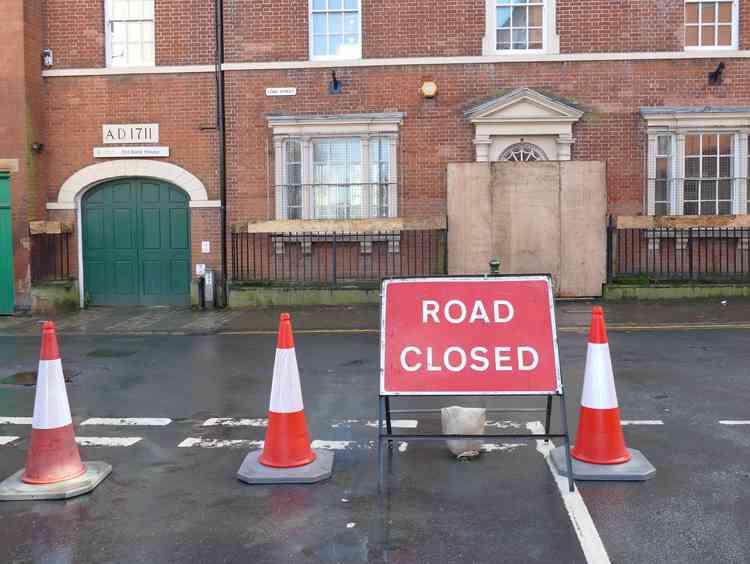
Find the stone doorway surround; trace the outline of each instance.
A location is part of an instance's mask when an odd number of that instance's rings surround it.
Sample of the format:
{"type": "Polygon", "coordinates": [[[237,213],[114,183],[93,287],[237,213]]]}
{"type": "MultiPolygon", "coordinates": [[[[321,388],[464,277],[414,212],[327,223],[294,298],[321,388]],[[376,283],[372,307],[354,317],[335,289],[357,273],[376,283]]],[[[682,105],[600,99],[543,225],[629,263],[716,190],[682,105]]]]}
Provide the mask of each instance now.
{"type": "Polygon", "coordinates": [[[572,133],[573,125],[584,115],[583,111],[561,100],[528,88],[519,88],[467,110],[464,115],[475,127],[476,162],[488,162],[497,161],[507,148],[518,143],[528,143],[538,146],[551,161],[571,161],[571,147],[575,140],[572,133]]]}

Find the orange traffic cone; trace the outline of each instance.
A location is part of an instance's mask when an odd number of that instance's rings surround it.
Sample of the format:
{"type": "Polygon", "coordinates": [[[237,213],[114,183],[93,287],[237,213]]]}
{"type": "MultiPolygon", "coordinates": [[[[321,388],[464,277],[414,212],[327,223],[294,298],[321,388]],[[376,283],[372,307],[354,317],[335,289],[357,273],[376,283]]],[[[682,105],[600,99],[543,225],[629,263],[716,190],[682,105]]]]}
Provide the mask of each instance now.
{"type": "MultiPolygon", "coordinates": [[[[589,336],[582,398],[576,443],[570,452],[573,478],[577,480],[621,481],[642,481],[650,479],[657,471],[639,450],[626,447],[621,426],[619,406],[616,393],[609,347],[602,308],[596,305],[593,309],[589,336]]],[[[552,450],[550,457],[560,475],[568,476],[566,447],[562,446],[552,450]]]]}
{"type": "Polygon", "coordinates": [[[101,462],[82,463],[75,437],[54,324],[48,321],[43,326],[42,344],[38,371],[30,447],[27,454],[26,468],[0,484],[0,500],[49,499],[64,499],[92,491],[111,471],[111,466],[101,462]]]}
{"type": "Polygon", "coordinates": [[[85,473],[76,443],[54,324],[48,321],[44,323],[35,399],[30,447],[27,454],[26,470],[21,480],[30,484],[52,484],[77,477],[85,473]]]}
{"type": "Polygon", "coordinates": [[[310,447],[310,439],[306,423],[292,330],[289,314],[282,314],[280,320],[268,418],[268,426],[262,455],[259,460],[263,465],[279,468],[290,468],[305,465],[315,460],[315,455],[310,447]]]}
{"type": "Polygon", "coordinates": [[[312,449],[305,417],[300,380],[289,313],[281,314],[274,367],[267,430],[263,450],[248,453],[237,474],[240,480],[253,484],[296,483],[313,483],[329,478],[332,472],[333,460],[333,452],[312,449]]]}
{"type": "Polygon", "coordinates": [[[620,415],[608,342],[602,308],[598,306],[593,308],[590,330],[578,429],[575,446],[571,452],[572,458],[592,464],[619,464],[629,461],[631,457],[626,447],[621,426],[620,415]]]}

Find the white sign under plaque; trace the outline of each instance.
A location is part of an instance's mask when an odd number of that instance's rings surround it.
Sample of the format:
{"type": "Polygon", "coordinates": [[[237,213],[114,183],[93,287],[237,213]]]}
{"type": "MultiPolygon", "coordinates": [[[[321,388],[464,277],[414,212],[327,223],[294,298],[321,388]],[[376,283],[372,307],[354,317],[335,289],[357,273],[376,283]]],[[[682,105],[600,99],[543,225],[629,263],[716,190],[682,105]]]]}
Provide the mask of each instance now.
{"type": "Polygon", "coordinates": [[[297,96],[297,87],[275,87],[273,88],[266,88],[266,96],[297,96]]]}
{"type": "Polygon", "coordinates": [[[159,143],[159,124],[124,124],[120,125],[108,124],[103,124],[103,144],[134,144],[159,143]]]}
{"type": "Polygon", "coordinates": [[[161,146],[145,146],[143,147],[94,147],[93,152],[94,158],[122,158],[169,157],[170,153],[169,147],[161,146]]]}

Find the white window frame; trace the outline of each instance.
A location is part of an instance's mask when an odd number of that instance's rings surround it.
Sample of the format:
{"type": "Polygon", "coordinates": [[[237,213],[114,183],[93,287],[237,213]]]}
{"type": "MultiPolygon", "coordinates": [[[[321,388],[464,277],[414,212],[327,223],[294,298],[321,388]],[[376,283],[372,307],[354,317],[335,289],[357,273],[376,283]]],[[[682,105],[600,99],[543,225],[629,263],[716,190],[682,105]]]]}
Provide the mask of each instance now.
{"type": "MultiPolygon", "coordinates": [[[[700,51],[713,50],[720,51],[735,50],[739,49],[739,0],[732,0],[732,38],[731,45],[727,46],[717,46],[719,45],[705,46],[701,45],[695,46],[687,46],[687,4],[699,4],[703,1],[712,1],[710,0],[684,0],[683,7],[683,42],[685,51],[700,51]]],[[[699,40],[700,42],[700,33],[699,40]]]]}
{"type": "Polygon", "coordinates": [[[111,23],[114,10],[111,0],[104,0],[104,16],[105,38],[105,62],[107,68],[148,68],[156,66],[156,2],[159,0],[154,0],[154,60],[153,64],[147,65],[133,65],[123,64],[113,67],[112,60],[113,49],[112,46],[112,28],[111,23]]]}
{"type": "Polygon", "coordinates": [[[308,48],[309,60],[314,61],[325,61],[354,60],[361,59],[363,51],[363,32],[362,34],[363,24],[362,0],[357,0],[358,6],[357,10],[359,15],[359,30],[358,28],[359,40],[358,51],[356,57],[346,57],[335,55],[314,55],[314,35],[313,12],[313,0],[308,0],[308,48]]]}
{"type": "Polygon", "coordinates": [[[670,171],[667,183],[667,196],[668,206],[667,215],[684,215],[685,158],[685,139],[688,135],[711,134],[733,134],[732,172],[733,171],[731,214],[714,214],[718,215],[735,215],[748,213],[747,181],[748,171],[748,138],[750,130],[743,129],[706,127],[665,130],[649,130],[648,137],[647,188],[646,201],[647,215],[655,216],[655,186],[657,149],[658,137],[669,136],[671,140],[671,149],[672,153],[670,171]]]}
{"type": "Polygon", "coordinates": [[[485,0],[485,33],[483,45],[483,55],[494,55],[517,56],[525,54],[531,55],[545,53],[559,53],[559,38],[556,27],[556,6],[557,0],[544,0],[543,15],[543,45],[542,49],[516,49],[498,50],[496,46],[496,39],[497,19],[496,12],[497,0],[485,0]]]}
{"type": "MultiPolygon", "coordinates": [[[[390,159],[388,205],[388,218],[398,217],[399,175],[398,161],[399,145],[399,130],[402,123],[404,114],[400,113],[386,113],[384,114],[356,114],[336,116],[314,116],[306,117],[284,116],[268,116],[268,122],[273,132],[274,155],[275,219],[284,221],[288,218],[281,187],[285,184],[287,171],[286,160],[286,142],[290,139],[299,139],[301,143],[302,169],[302,185],[313,185],[313,141],[325,138],[338,139],[360,137],[361,156],[360,163],[364,178],[370,179],[370,156],[369,145],[370,139],[387,137],[390,141],[390,159]]],[[[302,220],[315,220],[325,221],[330,219],[313,217],[314,204],[309,194],[305,194],[303,189],[302,220]]],[[[377,219],[379,216],[371,216],[372,202],[366,202],[362,219],[377,219]]]]}

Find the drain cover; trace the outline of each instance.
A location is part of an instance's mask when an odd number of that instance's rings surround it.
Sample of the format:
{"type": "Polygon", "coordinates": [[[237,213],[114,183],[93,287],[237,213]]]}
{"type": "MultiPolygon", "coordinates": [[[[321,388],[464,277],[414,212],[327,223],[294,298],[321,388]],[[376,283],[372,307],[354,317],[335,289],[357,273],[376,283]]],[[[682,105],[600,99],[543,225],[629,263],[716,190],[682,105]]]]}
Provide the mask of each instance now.
{"type": "MultiPolygon", "coordinates": [[[[23,386],[36,386],[37,373],[34,371],[27,371],[25,372],[18,372],[10,376],[0,380],[0,384],[23,386]]],[[[73,380],[78,374],[68,370],[64,370],[63,373],[65,382],[72,382],[73,380]]]]}

